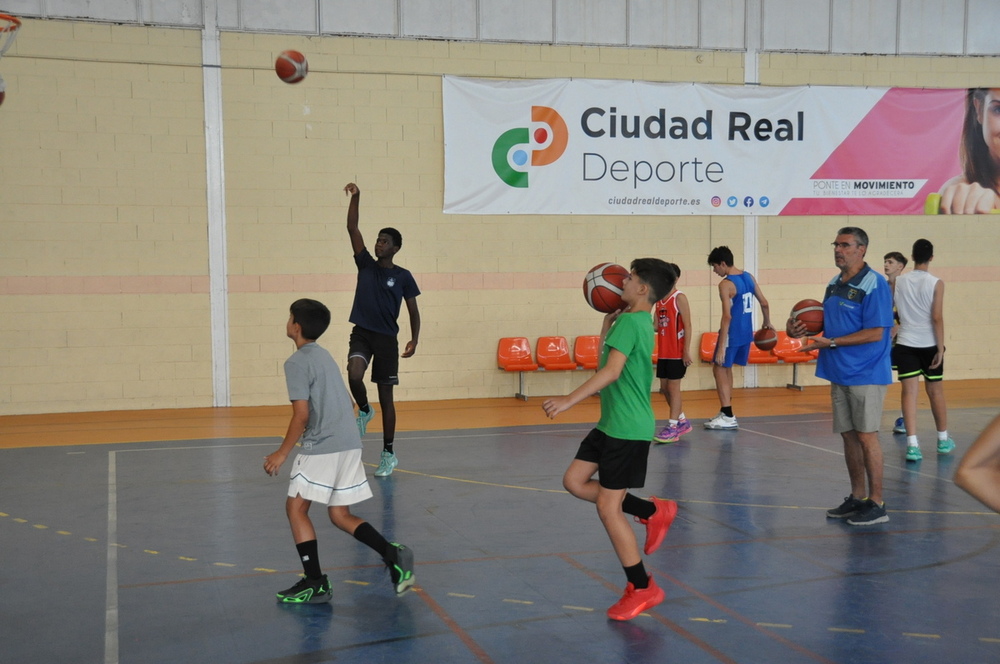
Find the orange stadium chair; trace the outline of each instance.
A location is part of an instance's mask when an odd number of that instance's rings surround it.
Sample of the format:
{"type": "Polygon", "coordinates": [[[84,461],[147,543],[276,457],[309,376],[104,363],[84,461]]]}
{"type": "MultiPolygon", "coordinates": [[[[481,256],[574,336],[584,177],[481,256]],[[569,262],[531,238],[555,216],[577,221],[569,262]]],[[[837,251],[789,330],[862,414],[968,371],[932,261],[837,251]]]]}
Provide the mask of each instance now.
{"type": "Polygon", "coordinates": [[[580,368],[595,370],[598,368],[600,350],[598,344],[600,339],[599,335],[586,335],[576,337],[574,341],[574,359],[580,368]]]}
{"type": "Polygon", "coordinates": [[[818,350],[804,352],[800,351],[803,344],[800,339],[789,337],[786,332],[782,330],[778,330],[778,341],[775,348],[770,351],[774,355],[784,363],[789,363],[793,364],[793,381],[785,386],[791,389],[803,390],[803,386],[799,385],[797,381],[797,376],[798,364],[813,361],[818,357],[818,350]]]}
{"type": "Polygon", "coordinates": [[[578,365],[571,355],[568,343],[565,337],[559,336],[545,336],[539,338],[536,347],[536,354],[537,364],[545,371],[563,370],[576,370],[578,365]]]}
{"type": "Polygon", "coordinates": [[[507,337],[499,339],[497,353],[497,363],[499,368],[507,372],[518,372],[519,380],[518,392],[514,396],[523,400],[527,400],[524,390],[524,373],[538,371],[538,366],[532,358],[530,343],[526,337],[507,337]]]}
{"type": "Polygon", "coordinates": [[[719,332],[704,332],[701,337],[699,354],[702,361],[711,363],[714,357],[716,345],[718,341],[719,332]]]}
{"type": "Polygon", "coordinates": [[[761,350],[751,341],[748,362],[750,364],[776,364],[780,359],[774,355],[771,350],[761,350]]]}

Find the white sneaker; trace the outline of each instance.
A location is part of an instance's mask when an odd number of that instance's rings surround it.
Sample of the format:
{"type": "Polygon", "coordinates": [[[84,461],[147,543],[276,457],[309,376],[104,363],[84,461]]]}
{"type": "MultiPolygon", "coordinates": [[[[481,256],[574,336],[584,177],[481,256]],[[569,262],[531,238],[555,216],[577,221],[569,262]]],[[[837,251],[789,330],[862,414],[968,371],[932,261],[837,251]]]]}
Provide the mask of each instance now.
{"type": "Polygon", "coordinates": [[[731,417],[725,415],[724,413],[720,412],[716,417],[704,423],[704,427],[707,429],[720,430],[733,430],[738,429],[738,423],[735,416],[731,417]]]}

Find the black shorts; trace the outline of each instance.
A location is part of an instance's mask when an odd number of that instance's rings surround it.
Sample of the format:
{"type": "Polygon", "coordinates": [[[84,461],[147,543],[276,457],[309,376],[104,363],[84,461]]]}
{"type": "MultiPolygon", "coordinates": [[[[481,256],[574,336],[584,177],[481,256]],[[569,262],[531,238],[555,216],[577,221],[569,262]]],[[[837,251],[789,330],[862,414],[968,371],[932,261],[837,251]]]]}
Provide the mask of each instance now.
{"type": "Polygon", "coordinates": [[[656,376],[658,379],[679,380],[685,377],[687,368],[681,359],[658,359],[656,367],[656,376]]]}
{"type": "Polygon", "coordinates": [[[399,363],[398,340],[396,336],[376,333],[355,325],[350,335],[348,361],[354,357],[360,357],[365,361],[366,365],[371,364],[372,371],[371,376],[371,383],[386,385],[398,385],[398,369],[399,363]]]}
{"type": "Polygon", "coordinates": [[[916,377],[923,375],[926,381],[939,381],[943,379],[944,363],[932,370],[930,366],[937,351],[937,347],[915,348],[898,344],[892,347],[891,355],[893,367],[897,372],[897,376],[899,380],[916,377]]]}
{"type": "Polygon", "coordinates": [[[601,487],[614,490],[644,487],[650,440],[624,440],[611,437],[594,428],[581,443],[575,458],[579,460],[598,464],[599,483],[601,487]]]}

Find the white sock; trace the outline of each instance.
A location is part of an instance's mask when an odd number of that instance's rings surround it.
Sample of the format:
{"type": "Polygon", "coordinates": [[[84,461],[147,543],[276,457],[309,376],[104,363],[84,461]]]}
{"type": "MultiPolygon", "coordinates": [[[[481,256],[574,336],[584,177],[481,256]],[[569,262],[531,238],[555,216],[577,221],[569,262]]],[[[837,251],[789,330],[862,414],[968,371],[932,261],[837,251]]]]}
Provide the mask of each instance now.
{"type": "Polygon", "coordinates": [[[937,432],[938,440],[940,441],[944,441],[948,439],[949,438],[947,430],[943,431],[939,431],[937,432]]]}
{"type": "Polygon", "coordinates": [[[913,447],[919,447],[918,436],[914,435],[907,435],[907,445],[913,447]]]}
{"type": "Polygon", "coordinates": [[[678,426],[678,420],[668,419],[668,425],[674,427],[678,426]]]}
{"type": "Polygon", "coordinates": [[[679,416],[678,421],[683,421],[687,419],[685,413],[681,412],[679,416]]]}

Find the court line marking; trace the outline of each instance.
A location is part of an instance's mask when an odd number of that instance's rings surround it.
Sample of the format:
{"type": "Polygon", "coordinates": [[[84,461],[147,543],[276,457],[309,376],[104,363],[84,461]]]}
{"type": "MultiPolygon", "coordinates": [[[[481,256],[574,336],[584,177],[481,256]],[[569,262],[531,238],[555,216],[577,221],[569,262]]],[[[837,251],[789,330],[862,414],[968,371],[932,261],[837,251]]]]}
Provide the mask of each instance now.
{"type": "Polygon", "coordinates": [[[119,656],[118,568],[116,538],[117,540],[117,495],[116,472],[116,451],[110,451],[108,458],[108,539],[106,567],[105,656],[105,664],[118,664],[119,656]]]}
{"type": "Polygon", "coordinates": [[[493,664],[493,660],[482,646],[472,637],[470,633],[460,626],[440,604],[423,588],[413,588],[412,592],[422,599],[431,610],[482,664],[493,664]]]}
{"type": "MultiPolygon", "coordinates": [[[[842,457],[844,456],[843,451],[832,450],[799,441],[794,440],[756,430],[741,427],[739,430],[788,443],[842,457]]],[[[941,479],[937,475],[926,473],[909,466],[883,462],[883,465],[900,470],[905,470],[915,475],[935,480],[941,479]]]]}

